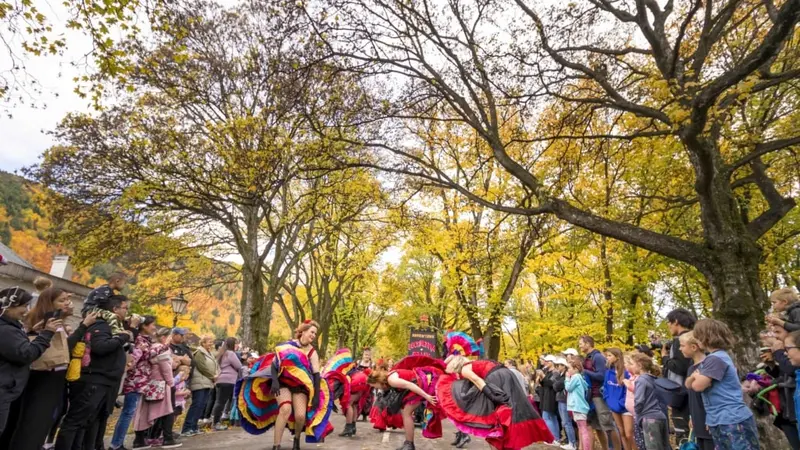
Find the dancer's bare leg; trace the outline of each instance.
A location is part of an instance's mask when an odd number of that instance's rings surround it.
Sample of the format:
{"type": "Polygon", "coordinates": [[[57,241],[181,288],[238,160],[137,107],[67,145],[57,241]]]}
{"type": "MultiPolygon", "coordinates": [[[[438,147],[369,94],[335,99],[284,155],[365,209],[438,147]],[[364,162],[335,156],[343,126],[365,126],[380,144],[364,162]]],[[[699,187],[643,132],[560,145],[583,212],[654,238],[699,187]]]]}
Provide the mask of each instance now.
{"type": "Polygon", "coordinates": [[[413,443],[414,439],[414,432],[415,430],[413,418],[413,413],[416,408],[419,404],[411,404],[403,407],[401,413],[405,435],[405,440],[413,443]]]}
{"type": "Polygon", "coordinates": [[[276,400],[280,406],[274,429],[274,446],[280,445],[282,437],[292,411],[292,395],[288,389],[289,388],[281,388],[278,396],[276,400]]]}

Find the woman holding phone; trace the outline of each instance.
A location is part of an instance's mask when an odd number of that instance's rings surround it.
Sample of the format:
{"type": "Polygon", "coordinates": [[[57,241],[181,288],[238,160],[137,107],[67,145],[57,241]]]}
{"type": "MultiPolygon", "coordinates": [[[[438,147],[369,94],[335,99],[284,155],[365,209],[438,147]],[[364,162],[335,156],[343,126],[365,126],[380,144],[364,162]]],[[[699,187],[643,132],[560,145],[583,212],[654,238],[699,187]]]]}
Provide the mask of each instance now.
{"type": "MultiPolygon", "coordinates": [[[[41,450],[49,432],[54,423],[64,397],[66,385],[66,371],[70,358],[68,335],[64,328],[59,328],[55,333],[47,350],[32,364],[28,383],[19,400],[20,405],[14,428],[9,424],[5,433],[12,433],[8,442],[4,436],[0,447],[18,450],[41,450]],[[3,443],[8,443],[8,447],[3,447],[3,443]]],[[[26,315],[25,326],[29,336],[35,336],[41,331],[42,325],[50,319],[65,319],[73,313],[73,306],[69,293],[57,288],[48,288],[41,293],[35,307],[26,315]]],[[[94,321],[96,316],[87,316],[75,332],[74,336],[81,336],[94,321]]]]}

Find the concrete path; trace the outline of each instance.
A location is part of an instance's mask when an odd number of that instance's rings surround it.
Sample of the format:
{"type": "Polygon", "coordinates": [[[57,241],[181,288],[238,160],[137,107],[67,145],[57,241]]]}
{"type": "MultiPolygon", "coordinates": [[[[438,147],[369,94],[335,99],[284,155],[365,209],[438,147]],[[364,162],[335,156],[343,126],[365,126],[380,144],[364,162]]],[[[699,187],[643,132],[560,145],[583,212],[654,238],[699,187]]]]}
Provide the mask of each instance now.
{"type": "MultiPolygon", "coordinates": [[[[404,440],[402,432],[398,430],[382,433],[371,428],[369,422],[357,422],[358,431],[355,438],[342,438],[337,435],[344,428],[344,418],[339,414],[332,418],[336,431],[321,444],[302,444],[302,450],[393,450],[401,446],[404,440]]],[[[180,440],[185,444],[180,449],[191,450],[236,450],[240,449],[255,450],[268,450],[272,448],[273,435],[272,430],[260,436],[253,436],[246,433],[239,428],[227,431],[208,433],[180,440]]],[[[444,437],[435,441],[422,438],[418,429],[415,440],[417,450],[449,450],[454,448],[449,445],[453,438],[455,430],[450,423],[444,423],[444,437]]],[[[492,448],[484,441],[475,439],[466,448],[473,450],[487,450],[492,448]]],[[[284,434],[282,446],[283,450],[291,450],[291,436],[288,431],[284,434]]],[[[528,448],[532,450],[553,450],[560,448],[543,445],[536,445],[528,448]]]]}

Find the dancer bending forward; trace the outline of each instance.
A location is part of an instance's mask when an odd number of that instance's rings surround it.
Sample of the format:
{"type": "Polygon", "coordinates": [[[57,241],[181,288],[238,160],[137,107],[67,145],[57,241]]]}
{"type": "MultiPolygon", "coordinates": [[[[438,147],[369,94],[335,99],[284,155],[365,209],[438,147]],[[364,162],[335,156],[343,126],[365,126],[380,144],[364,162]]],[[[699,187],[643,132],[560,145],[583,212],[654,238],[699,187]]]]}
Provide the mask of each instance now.
{"type": "Polygon", "coordinates": [[[423,436],[427,438],[440,438],[442,434],[441,423],[441,412],[434,397],[436,383],[443,373],[443,361],[421,356],[409,356],[400,361],[388,372],[382,369],[376,369],[368,377],[369,385],[384,392],[377,400],[369,416],[374,428],[381,430],[388,428],[403,428],[405,433],[405,441],[398,450],[414,450],[414,426],[413,413],[422,401],[426,402],[426,420],[423,426],[423,436]]]}
{"type": "Polygon", "coordinates": [[[295,330],[295,339],[277,346],[274,353],[267,354],[255,362],[252,375],[237,383],[236,390],[237,405],[241,418],[243,429],[252,434],[260,434],[275,426],[273,450],[280,450],[284,429],[288,427],[294,433],[293,450],[300,450],[300,434],[305,430],[307,443],[321,442],[333,429],[329,422],[329,418],[332,407],[332,401],[327,382],[322,382],[319,371],[319,357],[311,344],[316,337],[318,326],[315,321],[306,321],[295,330]]]}
{"type": "Polygon", "coordinates": [[[514,374],[500,363],[488,360],[470,361],[465,356],[455,355],[447,358],[446,374],[439,379],[436,389],[439,406],[460,431],[486,439],[489,444],[498,450],[511,449],[521,449],[536,442],[551,442],[555,440],[544,422],[533,407],[514,374]]]}

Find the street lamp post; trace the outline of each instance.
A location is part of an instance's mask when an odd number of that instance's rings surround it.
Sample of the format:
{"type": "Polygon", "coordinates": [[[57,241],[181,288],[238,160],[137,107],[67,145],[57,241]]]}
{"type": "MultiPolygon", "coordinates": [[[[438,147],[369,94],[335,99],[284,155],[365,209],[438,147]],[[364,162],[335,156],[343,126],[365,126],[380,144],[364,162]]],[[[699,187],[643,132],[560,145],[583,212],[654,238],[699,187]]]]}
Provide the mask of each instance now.
{"type": "Polygon", "coordinates": [[[182,291],[178,296],[173,298],[171,302],[174,315],[173,324],[174,329],[177,325],[178,317],[185,313],[188,305],[188,301],[184,297],[182,291]]]}

